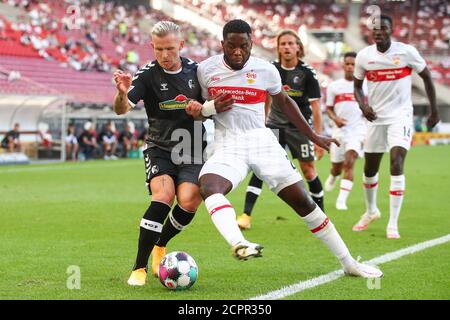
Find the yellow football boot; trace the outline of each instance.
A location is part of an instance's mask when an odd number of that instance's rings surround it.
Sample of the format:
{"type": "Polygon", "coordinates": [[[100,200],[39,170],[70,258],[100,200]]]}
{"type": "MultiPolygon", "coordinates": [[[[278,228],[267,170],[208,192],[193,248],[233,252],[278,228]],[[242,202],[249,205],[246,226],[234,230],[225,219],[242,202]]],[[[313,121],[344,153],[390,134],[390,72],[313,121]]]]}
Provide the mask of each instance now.
{"type": "Polygon", "coordinates": [[[252,217],[248,215],[244,213],[238,217],[237,220],[238,225],[240,229],[245,230],[247,230],[251,228],[251,222],[250,224],[251,218],[252,217]]]}
{"type": "Polygon", "coordinates": [[[158,277],[159,267],[159,265],[161,261],[166,254],[166,248],[164,247],[160,247],[156,245],[155,245],[152,251],[152,274],[156,277],[158,277]]]}
{"type": "Polygon", "coordinates": [[[128,284],[132,286],[141,286],[145,285],[147,276],[147,272],[144,267],[133,271],[132,272],[129,279],[128,280],[128,284]]]}

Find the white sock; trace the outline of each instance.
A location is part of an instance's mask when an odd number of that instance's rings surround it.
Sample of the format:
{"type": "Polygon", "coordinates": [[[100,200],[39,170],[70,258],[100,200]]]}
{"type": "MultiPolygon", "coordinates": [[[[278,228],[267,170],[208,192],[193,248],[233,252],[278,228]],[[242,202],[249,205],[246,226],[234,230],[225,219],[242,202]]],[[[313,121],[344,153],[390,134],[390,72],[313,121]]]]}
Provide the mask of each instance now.
{"type": "Polygon", "coordinates": [[[368,214],[374,214],[377,210],[376,200],[378,187],[378,177],[379,177],[378,173],[373,177],[367,177],[363,174],[363,179],[364,191],[366,206],[368,214]]]}
{"type": "Polygon", "coordinates": [[[205,205],[207,209],[211,216],[213,222],[217,229],[220,233],[231,246],[233,246],[240,242],[245,241],[236,221],[236,215],[235,211],[229,202],[223,194],[217,193],[208,197],[205,201],[205,205]]]}
{"type": "Polygon", "coordinates": [[[353,182],[351,180],[343,179],[342,178],[340,185],[340,191],[338,196],[337,201],[338,202],[346,204],[347,200],[348,197],[351,191],[353,186],[353,182]]]}
{"type": "Polygon", "coordinates": [[[334,225],[320,208],[317,205],[316,208],[309,214],[305,217],[301,217],[307,225],[311,232],[326,245],[331,252],[336,256],[344,267],[354,262],[354,260],[351,255],[347,247],[337,231],[334,225]]]}
{"type": "Polygon", "coordinates": [[[405,189],[405,178],[404,174],[399,176],[391,176],[390,191],[390,216],[388,228],[398,229],[398,220],[403,200],[403,196],[405,189]]]}

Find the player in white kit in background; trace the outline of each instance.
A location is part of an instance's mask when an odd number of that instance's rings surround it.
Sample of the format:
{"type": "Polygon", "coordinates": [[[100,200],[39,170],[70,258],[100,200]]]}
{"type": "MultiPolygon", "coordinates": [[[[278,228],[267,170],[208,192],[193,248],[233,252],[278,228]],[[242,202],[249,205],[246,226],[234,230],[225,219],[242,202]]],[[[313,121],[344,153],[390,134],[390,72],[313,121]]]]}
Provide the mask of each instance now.
{"type": "Polygon", "coordinates": [[[331,221],[315,203],[304,187],[300,174],[288,159],[286,152],[280,145],[271,130],[265,127],[264,118],[264,104],[267,93],[271,95],[295,126],[317,145],[327,150],[334,140],[315,134],[300,112],[294,101],[283,92],[280,75],[273,65],[263,60],[251,56],[252,43],[250,26],[244,20],[233,20],[224,25],[222,46],[224,54],[211,57],[200,64],[198,70],[198,76],[204,98],[209,99],[216,93],[228,92],[236,100],[230,110],[215,114],[215,107],[207,101],[204,106],[191,101],[185,110],[195,118],[212,115],[216,126],[215,147],[212,157],[208,159],[200,173],[200,191],[215,226],[232,248],[233,255],[241,260],[262,256],[262,246],[247,241],[238,227],[235,210],[225,196],[242,182],[250,169],[268,185],[270,189],[295,210],[301,217],[313,234],[323,242],[342,264],[345,273],[356,276],[373,278],[382,276],[382,272],[377,268],[360,263],[354,260],[345,244],[331,221]]]}
{"type": "Polygon", "coordinates": [[[379,219],[381,215],[376,203],[378,184],[378,173],[383,152],[390,151],[390,217],[386,232],[387,238],[395,239],[400,237],[398,229],[398,220],[405,190],[404,162],[411,143],[413,115],[413,107],[411,97],[411,74],[413,70],[418,73],[424,83],[431,110],[431,114],[426,122],[429,130],[439,122],[439,117],[436,105],[436,96],[433,82],[425,61],[413,46],[399,42],[391,42],[391,36],[393,27],[391,17],[382,15],[375,19],[376,25],[372,33],[375,44],[365,48],[358,53],[355,66],[355,97],[364,115],[369,122],[366,141],[364,145],[365,159],[363,182],[367,210],[352,230],[357,231],[365,230],[372,221],[379,219]],[[368,104],[365,103],[362,88],[364,78],[366,78],[368,87],[368,104]]]}
{"type": "Polygon", "coordinates": [[[353,187],[353,171],[355,163],[359,156],[362,156],[363,151],[362,147],[366,133],[367,122],[362,113],[354,96],[354,88],[353,77],[356,54],[355,52],[347,52],[344,56],[343,66],[344,72],[344,78],[333,82],[328,86],[326,99],[327,113],[336,125],[331,135],[341,143],[340,147],[333,144],[330,147],[330,158],[332,165],[329,175],[325,183],[325,191],[331,191],[334,187],[340,175],[343,171],[343,177],[340,184],[340,189],[336,204],[336,209],[341,210],[347,210],[347,199],[353,187]]]}

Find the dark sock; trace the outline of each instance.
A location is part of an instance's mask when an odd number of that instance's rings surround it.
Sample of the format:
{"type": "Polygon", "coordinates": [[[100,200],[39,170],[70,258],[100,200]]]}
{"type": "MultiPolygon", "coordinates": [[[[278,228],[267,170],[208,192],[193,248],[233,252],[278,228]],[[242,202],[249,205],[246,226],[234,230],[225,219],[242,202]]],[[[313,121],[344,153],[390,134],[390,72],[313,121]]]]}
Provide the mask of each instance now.
{"type": "Polygon", "coordinates": [[[310,181],[307,181],[307,182],[309,186],[309,190],[312,198],[317,205],[324,211],[324,201],[323,194],[324,194],[321,182],[319,178],[319,176],[317,176],[314,180],[310,181]]]}
{"type": "Polygon", "coordinates": [[[191,212],[187,211],[182,208],[177,204],[172,211],[165,223],[159,238],[156,244],[161,247],[165,247],[169,241],[184,229],[192,220],[194,218],[195,212],[191,212]]]}
{"type": "Polygon", "coordinates": [[[158,239],[161,233],[164,221],[172,208],[166,204],[161,202],[153,201],[145,213],[143,218],[140,224],[140,233],[138,247],[138,251],[135,265],[133,270],[141,268],[147,268],[148,260],[154,245],[158,239]]]}
{"type": "Polygon", "coordinates": [[[245,201],[244,213],[250,216],[252,212],[254,206],[262,190],[262,187],[263,181],[258,178],[254,173],[251,178],[248,186],[247,189],[245,201]]]}

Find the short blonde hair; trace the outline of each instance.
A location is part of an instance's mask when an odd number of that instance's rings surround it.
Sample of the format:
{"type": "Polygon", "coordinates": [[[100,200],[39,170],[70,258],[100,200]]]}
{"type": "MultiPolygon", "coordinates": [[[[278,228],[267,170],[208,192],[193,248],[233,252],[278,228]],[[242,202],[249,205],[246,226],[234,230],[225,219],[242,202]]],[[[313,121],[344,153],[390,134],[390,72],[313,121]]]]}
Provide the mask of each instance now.
{"type": "Polygon", "coordinates": [[[179,25],[175,24],[174,22],[168,21],[160,21],[154,25],[152,29],[151,34],[158,37],[163,37],[171,33],[172,33],[178,36],[181,36],[181,33],[179,25]]]}
{"type": "Polygon", "coordinates": [[[296,42],[299,47],[299,51],[297,53],[297,57],[300,59],[302,59],[305,55],[304,47],[302,42],[301,42],[300,38],[296,32],[290,29],[286,29],[279,32],[276,39],[277,41],[278,61],[281,61],[281,56],[278,50],[279,48],[280,43],[280,39],[282,36],[289,35],[293,36],[296,38],[296,42]]]}

